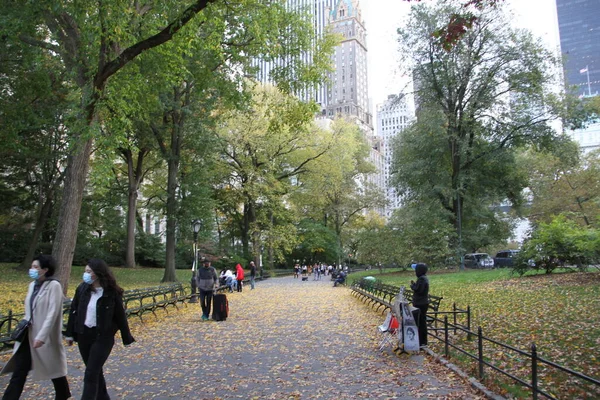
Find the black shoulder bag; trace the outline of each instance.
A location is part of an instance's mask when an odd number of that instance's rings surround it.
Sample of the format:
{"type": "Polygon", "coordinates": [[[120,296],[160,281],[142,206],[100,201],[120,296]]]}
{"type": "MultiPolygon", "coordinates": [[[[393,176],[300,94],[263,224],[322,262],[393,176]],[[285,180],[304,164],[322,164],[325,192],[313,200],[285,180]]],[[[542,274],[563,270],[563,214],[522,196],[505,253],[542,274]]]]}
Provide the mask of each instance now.
{"type": "Polygon", "coordinates": [[[24,340],[27,330],[30,325],[30,321],[26,319],[22,319],[18,324],[15,329],[11,332],[10,337],[11,339],[16,341],[21,342],[24,340]]]}

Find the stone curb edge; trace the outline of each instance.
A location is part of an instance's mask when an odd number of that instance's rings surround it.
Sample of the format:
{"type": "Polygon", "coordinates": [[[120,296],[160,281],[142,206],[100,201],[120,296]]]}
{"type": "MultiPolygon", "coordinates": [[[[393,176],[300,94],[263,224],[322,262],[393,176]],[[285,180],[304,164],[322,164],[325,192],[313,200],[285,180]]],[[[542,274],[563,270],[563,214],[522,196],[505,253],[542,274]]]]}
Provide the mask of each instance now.
{"type": "Polygon", "coordinates": [[[436,361],[443,365],[470,383],[472,387],[473,387],[484,395],[491,400],[505,400],[507,399],[491,391],[483,385],[483,384],[473,377],[471,377],[456,365],[450,362],[440,355],[428,348],[425,348],[424,351],[436,361]]]}

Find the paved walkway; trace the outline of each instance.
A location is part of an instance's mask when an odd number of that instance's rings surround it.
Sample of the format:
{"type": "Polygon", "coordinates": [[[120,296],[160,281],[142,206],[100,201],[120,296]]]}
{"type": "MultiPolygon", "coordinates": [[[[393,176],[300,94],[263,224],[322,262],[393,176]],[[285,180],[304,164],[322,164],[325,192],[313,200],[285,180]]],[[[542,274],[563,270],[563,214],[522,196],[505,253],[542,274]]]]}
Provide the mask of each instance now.
{"type": "MultiPolygon", "coordinates": [[[[350,294],[348,288],[333,288],[327,276],[323,281],[303,281],[287,277],[258,282],[253,292],[247,286],[242,293],[228,294],[231,315],[226,322],[200,322],[201,313],[197,304],[191,304],[179,311],[170,307],[168,315],[158,310],[159,320],[147,314],[144,325],[132,319],[132,331],[138,342],[126,348],[117,342],[104,370],[112,399],[354,399],[363,398],[386,399],[481,399],[468,384],[438,364],[421,355],[409,357],[396,355],[389,349],[382,353],[377,350],[376,327],[384,318],[350,294]]],[[[81,395],[83,367],[76,347],[68,348],[69,378],[75,399],[81,395]]],[[[51,382],[27,382],[23,399],[53,399],[51,382]]],[[[1,376],[0,388],[6,387],[8,376],[1,376]]]]}

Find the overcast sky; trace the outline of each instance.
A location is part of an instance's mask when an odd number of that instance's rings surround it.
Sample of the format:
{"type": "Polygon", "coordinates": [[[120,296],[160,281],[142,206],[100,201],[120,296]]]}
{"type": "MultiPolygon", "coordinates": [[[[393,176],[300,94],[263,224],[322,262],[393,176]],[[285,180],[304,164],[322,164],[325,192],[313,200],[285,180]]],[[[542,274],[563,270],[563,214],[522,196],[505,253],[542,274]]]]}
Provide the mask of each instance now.
{"type": "MultiPolygon", "coordinates": [[[[399,61],[396,29],[402,25],[410,10],[410,2],[403,0],[359,0],[367,30],[369,92],[374,114],[376,106],[384,101],[388,95],[400,92],[407,85],[408,78],[402,76],[399,67],[399,61]]],[[[549,48],[558,50],[559,44],[555,0],[507,0],[509,8],[514,12],[516,26],[528,28],[536,35],[542,38],[549,48]]]]}

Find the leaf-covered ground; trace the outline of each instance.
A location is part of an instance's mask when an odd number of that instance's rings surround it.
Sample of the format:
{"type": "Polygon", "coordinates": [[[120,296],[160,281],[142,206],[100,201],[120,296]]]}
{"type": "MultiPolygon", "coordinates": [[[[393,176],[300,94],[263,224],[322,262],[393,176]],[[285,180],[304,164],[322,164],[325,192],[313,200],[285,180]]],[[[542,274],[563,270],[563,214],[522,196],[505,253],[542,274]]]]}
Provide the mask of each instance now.
{"type": "MultiPolygon", "coordinates": [[[[117,343],[105,369],[110,394],[115,399],[353,399],[361,398],[400,399],[434,398],[439,399],[475,399],[482,398],[465,382],[445,368],[424,356],[397,356],[389,348],[382,353],[377,350],[378,339],[376,328],[384,318],[351,295],[347,288],[333,288],[329,280],[303,282],[290,277],[273,279],[257,283],[257,290],[228,294],[231,316],[224,322],[200,322],[201,313],[197,304],[190,304],[178,311],[171,308],[168,315],[159,310],[157,321],[151,314],[145,316],[145,325],[131,319],[132,331],[138,342],[127,348],[117,343]]],[[[68,348],[69,377],[74,397],[81,395],[83,368],[76,347],[68,348]]],[[[23,399],[52,398],[51,382],[27,382],[23,399]]],[[[8,377],[4,376],[0,379],[1,388],[7,384],[8,377]]]]}
{"type": "MultiPolygon", "coordinates": [[[[462,309],[470,304],[472,312],[472,330],[476,331],[481,325],[484,336],[529,352],[534,342],[539,356],[600,380],[600,273],[596,272],[580,273],[569,272],[512,277],[506,269],[496,270],[473,270],[462,272],[435,272],[430,275],[430,293],[444,297],[440,308],[451,311],[453,302],[462,309]]],[[[559,398],[600,398],[600,387],[571,377],[557,369],[541,365],[539,369],[541,389],[559,398]]],[[[530,359],[486,342],[484,352],[495,365],[517,376],[527,382],[531,381],[530,359]]],[[[522,398],[532,397],[530,393],[520,390],[516,384],[499,375],[495,375],[487,368],[488,378],[485,383],[497,392],[522,398]]],[[[380,275],[372,271],[373,276],[395,285],[407,285],[414,276],[413,271],[380,275]]],[[[451,357],[473,376],[477,374],[475,362],[465,358],[461,364],[461,355],[453,352],[451,357]]],[[[464,333],[450,337],[473,354],[477,353],[477,341],[466,341],[464,333]]],[[[438,353],[443,352],[443,346],[432,339],[431,346],[438,353]]]]}

